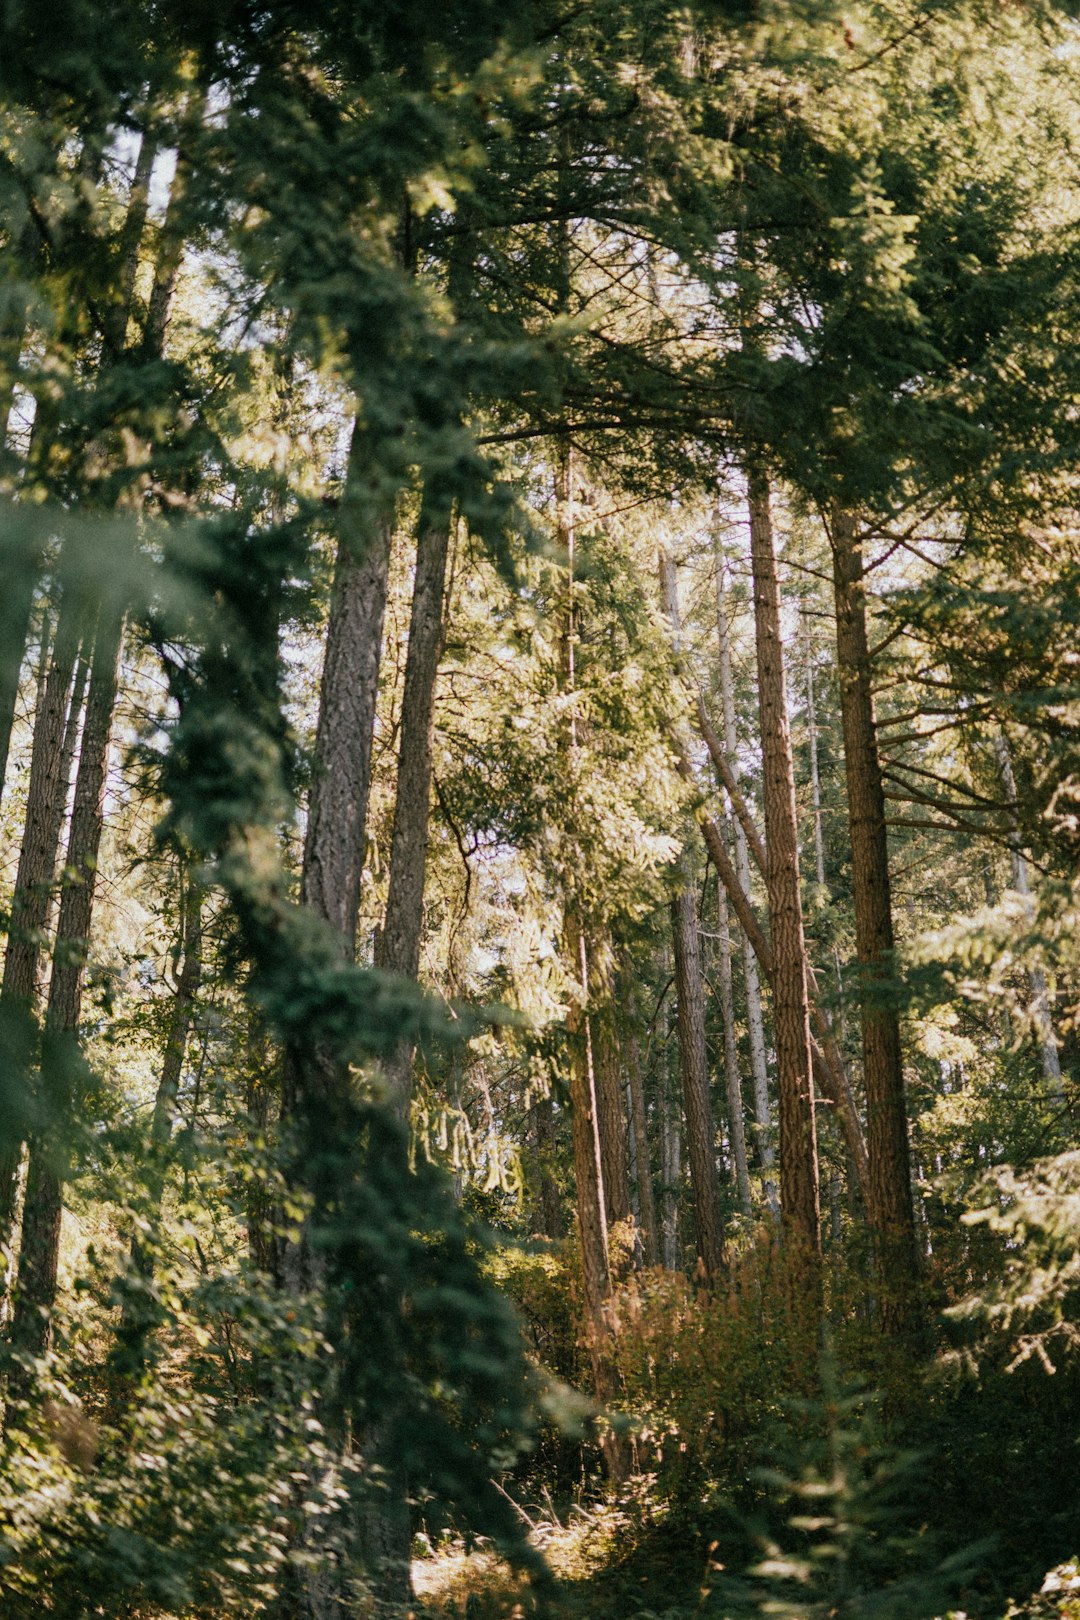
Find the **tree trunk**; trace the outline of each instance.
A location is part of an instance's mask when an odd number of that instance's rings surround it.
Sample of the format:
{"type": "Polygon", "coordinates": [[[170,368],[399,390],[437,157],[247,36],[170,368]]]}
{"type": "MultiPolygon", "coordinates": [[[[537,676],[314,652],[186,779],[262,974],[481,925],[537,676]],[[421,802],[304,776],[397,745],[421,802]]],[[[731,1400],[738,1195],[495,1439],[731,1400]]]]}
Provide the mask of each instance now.
{"type": "Polygon", "coordinates": [[[878,1249],[882,1327],[888,1332],[910,1332],[918,1326],[918,1255],[914,1219],[899,1018],[887,995],[894,947],[885,809],[873,707],[861,545],[851,512],[835,512],[832,533],[837,632],[837,650],[844,742],[857,950],[861,979],[861,1005],[869,1169],[868,1215],[878,1249]]]}
{"type": "Polygon", "coordinates": [[[805,657],[807,720],[809,749],[815,858],[815,875],[818,886],[823,889],[825,884],[824,846],[823,841],[820,782],[813,659],[813,650],[809,618],[804,603],[803,614],[805,657]]]}
{"type": "Polygon", "coordinates": [[[748,477],[760,720],[764,775],[766,871],[773,964],[773,1018],[778,1068],[781,1219],[786,1235],[801,1247],[815,1254],[820,1244],[818,1175],[806,957],[801,904],[794,776],[784,681],[783,653],[780,630],[780,594],[775,561],[767,478],[759,468],[751,466],[748,477]]]}
{"type": "MultiPolygon", "coordinates": [[[[652,1267],[658,1263],[657,1230],[641,1058],[636,1024],[628,1023],[622,1042],[627,1064],[629,1108],[633,1137],[639,1219],[645,1263],[652,1267]]],[[[623,970],[623,1001],[631,1021],[635,1015],[633,978],[629,971],[623,970]]]]}
{"type": "MultiPolygon", "coordinates": [[[[773,1144],[762,1001],[756,954],[744,931],[742,952],[747,1009],[747,1024],[753,1091],[755,1153],[762,1170],[769,1171],[775,1166],[775,1152],[773,1144]]],[[[715,537],[718,655],[726,751],[733,773],[738,776],[738,744],[732,667],[723,575],[725,560],[722,541],[718,530],[715,537]]],[[[746,834],[737,817],[734,824],[735,869],[739,881],[748,897],[751,891],[750,865],[746,834]]],[[[770,1208],[778,1212],[775,1182],[766,1175],[765,1192],[770,1208]]]]}
{"type": "Polygon", "coordinates": [[[726,893],[722,881],[718,878],[716,887],[718,911],[718,969],[723,1027],[724,1061],[732,1154],[740,1203],[744,1214],[751,1214],[752,1199],[747,1160],[742,1088],[735,1029],[735,1008],[729,916],[726,893]]]}
{"type": "MultiPolygon", "coordinates": [[[[302,900],[339,933],[343,958],[354,959],[364,857],[376,705],[389,565],[391,522],[387,518],[365,534],[353,532],[348,487],[343,502],[315,744],[315,773],[311,791],[301,885],[302,900]]],[[[354,431],[349,478],[360,477],[358,429],[354,431]]]]}
{"type": "MultiPolygon", "coordinates": [[[[445,579],[450,530],[450,516],[424,508],[418,530],[416,566],[404,684],[387,909],[376,949],[376,965],[415,980],[418,975],[429,830],[436,676],[442,647],[445,579]]],[[[385,1071],[394,1105],[402,1118],[407,1116],[411,1092],[412,1048],[407,1042],[386,1062],[385,1071]]]]}
{"type": "Polygon", "coordinates": [[[677,1008],[677,1029],[686,1123],[686,1139],[694,1201],[698,1257],[705,1273],[710,1279],[719,1275],[724,1263],[724,1242],[719,1206],[715,1145],[715,1128],[712,1114],[705,1035],[700,946],[693,887],[685,884],[671,905],[677,1008]]]}
{"type": "Polygon", "coordinates": [[[619,1044],[614,1022],[614,1008],[607,1000],[590,1019],[596,1075],[598,1117],[607,1223],[609,1227],[628,1220],[631,1214],[625,1114],[623,1106],[619,1044]]]}
{"type": "MultiPolygon", "coordinates": [[[[683,857],[680,890],[671,905],[680,1061],[685,1103],[687,1144],[695,1206],[698,1255],[707,1277],[715,1277],[723,1267],[723,1235],[719,1209],[715,1147],[715,1129],[712,1114],[705,1029],[700,946],[695,900],[683,857]]],[[[659,554],[660,581],[665,610],[677,645],[682,631],[675,567],[662,547],[659,554]]]]}
{"type": "MultiPolygon", "coordinates": [[[[2,1002],[18,1004],[30,1012],[36,1011],[39,996],[38,973],[51,887],[55,874],[68,785],[63,769],[66,736],[72,712],[72,682],[80,639],[77,608],[72,593],[63,594],[41,699],[34,723],[27,801],[0,995],[2,1002]]],[[[22,1143],[10,1145],[0,1160],[0,1244],[10,1257],[3,1286],[6,1292],[12,1284],[11,1239],[15,1219],[22,1143]]]]}
{"type": "Polygon", "coordinates": [[[552,1170],[555,1142],[554,1104],[551,1095],[538,1097],[530,1111],[535,1147],[537,1186],[537,1201],[536,1210],[540,1232],[548,1239],[557,1240],[563,1236],[562,1210],[557,1185],[552,1170]]]}
{"type": "Polygon", "coordinates": [[[672,1056],[678,1050],[674,1022],[670,1009],[667,1015],[667,1031],[662,1060],[661,1207],[661,1229],[663,1265],[669,1271],[678,1271],[682,1262],[682,1249],[679,1225],[680,1191],[682,1171],[681,1111],[678,1104],[678,1087],[674,1080],[672,1056]]]}
{"type": "Polygon", "coordinates": [[[71,1078],[93,911],[110,738],[117,693],[122,635],[122,622],[107,605],[101,609],[95,642],[50,980],[43,1051],[42,1077],[48,1116],[31,1140],[22,1224],[19,1275],[12,1326],[12,1342],[22,1351],[41,1356],[49,1347],[56,1290],[62,1208],[62,1191],[67,1169],[68,1138],[76,1104],[71,1078]]]}

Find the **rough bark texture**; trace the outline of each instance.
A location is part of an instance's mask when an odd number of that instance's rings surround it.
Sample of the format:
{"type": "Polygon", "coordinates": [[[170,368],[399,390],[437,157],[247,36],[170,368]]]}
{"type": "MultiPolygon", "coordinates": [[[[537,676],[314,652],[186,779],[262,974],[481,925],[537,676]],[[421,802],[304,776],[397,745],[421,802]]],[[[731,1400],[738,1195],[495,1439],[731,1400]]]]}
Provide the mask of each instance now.
{"type": "MultiPolygon", "coordinates": [[[[2,1002],[18,1004],[32,1012],[38,1003],[38,972],[52,882],[55,874],[68,782],[63,769],[65,736],[69,728],[73,675],[79,640],[76,611],[69,596],[62,603],[34,726],[27,800],[0,996],[2,1002]]],[[[11,1283],[11,1241],[16,1212],[22,1144],[10,1146],[0,1157],[0,1245],[9,1258],[4,1280],[5,1294],[11,1283]]]]}
{"type": "MultiPolygon", "coordinates": [[[[449,537],[449,520],[422,512],[417,543],[416,565],[404,686],[386,918],[376,948],[376,964],[415,980],[418,976],[424,891],[428,847],[436,680],[443,639],[443,605],[449,537]]],[[[407,1114],[410,1099],[413,1050],[405,1044],[384,1066],[394,1105],[402,1116],[407,1114]]]]}
{"type": "MultiPolygon", "coordinates": [[[[362,523],[351,488],[362,474],[360,430],[355,428],[339,518],[339,535],[316,734],[315,763],[301,881],[301,899],[335,930],[343,960],[354,960],[365,847],[375,720],[392,527],[391,519],[362,523]]],[[[386,1426],[375,1420],[354,1443],[363,1457],[382,1468],[387,1488],[361,1506],[354,1524],[368,1580],[389,1613],[404,1608],[410,1591],[409,1564],[410,1529],[406,1479],[391,1450],[386,1426]]],[[[331,1052],[288,1048],[282,1072],[282,1118],[285,1123],[312,1121],[348,1080],[331,1052]]],[[[335,1575],[295,1571],[285,1598],[289,1620],[335,1620],[346,1611],[335,1575]]],[[[302,1294],[319,1284],[322,1266],[305,1235],[284,1247],[280,1261],[284,1287],[302,1294]]],[[[349,1446],[349,1436],[341,1434],[338,1443],[349,1446]]]]}
{"type": "Polygon", "coordinates": [[[12,909],[12,916],[0,994],[30,1007],[36,1002],[43,929],[48,907],[49,890],[55,873],[66,791],[62,776],[65,737],[79,638],[76,606],[70,594],[64,592],[42,705],[35,719],[27,802],[12,909]]]}
{"type": "Polygon", "coordinates": [[[629,1218],[631,1213],[625,1115],[623,1107],[619,1043],[613,1021],[613,1008],[607,1003],[590,1019],[596,1077],[598,1116],[607,1220],[610,1227],[629,1218]]]}
{"type": "MultiPolygon", "coordinates": [[[[723,1236],[719,1211],[715,1149],[715,1130],[712,1115],[705,1030],[701,956],[695,901],[686,870],[682,870],[680,890],[671,906],[680,1062],[686,1119],[686,1136],[695,1206],[698,1255],[707,1275],[715,1276],[723,1266],[723,1236]]],[[[670,622],[678,656],[681,624],[676,573],[672,561],[661,548],[659,555],[659,572],[664,608],[670,622]]]]}
{"type": "Polygon", "coordinates": [[[302,874],[302,897],[340,936],[343,957],[354,957],[365,844],[376,703],[387,587],[390,540],[390,522],[381,523],[365,539],[351,533],[346,520],[339,541],[321,687],[315,751],[315,777],[312,786],[302,874]]]}
{"type": "Polygon", "coordinates": [[[869,1169],[867,1213],[878,1245],[882,1323],[887,1331],[910,1331],[917,1315],[918,1257],[914,1219],[901,1042],[898,1015],[881,986],[892,974],[893,933],[885,808],[872,697],[861,547],[852,513],[836,512],[832,534],[837,632],[837,653],[843,726],[857,954],[862,982],[861,1011],[869,1169]]]}
{"type": "Polygon", "coordinates": [[[672,929],[677,1005],[678,1043],[686,1125],[686,1139],[694,1201],[698,1256],[706,1274],[714,1278],[724,1266],[724,1247],[718,1197],[714,1123],[712,1114],[705,1034],[700,945],[693,888],[685,886],[671,903],[672,929]]]}
{"type": "Polygon", "coordinates": [[[783,652],[780,631],[780,595],[774,554],[767,479],[754,467],[749,474],[751,557],[754,581],[755,628],[764,783],[766,870],[773,963],[773,1017],[778,1069],[781,1218],[785,1232],[801,1246],[816,1252],[820,1241],[818,1177],[806,959],[801,903],[794,777],[790,733],[784,687],[783,652]]]}
{"type": "Polygon", "coordinates": [[[29,633],[33,604],[33,597],[38,575],[38,558],[31,552],[19,561],[8,576],[0,600],[0,799],[5,785],[8,759],[18,697],[22,661],[29,633]]]}
{"type": "Polygon", "coordinates": [[[49,989],[41,1073],[48,1113],[44,1133],[37,1132],[31,1141],[23,1215],[18,1284],[12,1326],[12,1340],[20,1349],[39,1356],[49,1347],[56,1290],[64,1175],[64,1141],[75,1103],[71,1090],[70,1067],[81,1010],[81,1000],[90,935],[103,821],[103,807],[111,729],[117,693],[122,632],[121,621],[107,607],[102,610],[93,655],[49,989]]]}

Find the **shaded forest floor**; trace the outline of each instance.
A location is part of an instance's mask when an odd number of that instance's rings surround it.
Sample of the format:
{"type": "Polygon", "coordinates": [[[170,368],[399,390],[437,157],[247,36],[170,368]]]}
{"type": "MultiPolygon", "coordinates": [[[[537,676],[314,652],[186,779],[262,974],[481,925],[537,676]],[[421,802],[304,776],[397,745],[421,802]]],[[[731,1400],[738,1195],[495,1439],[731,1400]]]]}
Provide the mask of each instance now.
{"type": "MultiPolygon", "coordinates": [[[[414,1560],[415,1620],[568,1620],[724,1620],[735,1611],[741,1617],[748,1612],[738,1603],[733,1611],[731,1588],[725,1584],[723,1568],[692,1533],[682,1538],[662,1533],[623,1540],[619,1512],[600,1506],[587,1513],[574,1508],[566,1525],[547,1519],[538,1522],[530,1540],[544,1553],[552,1578],[543,1594],[485,1546],[469,1551],[458,1541],[414,1560]]],[[[986,1607],[965,1608],[970,1592],[932,1620],[968,1620],[973,1613],[995,1620],[1080,1620],[1080,1558],[1048,1572],[1037,1591],[986,1607]]],[[[801,1607],[797,1600],[783,1607],[784,1620],[799,1620],[817,1610],[812,1600],[801,1607]]]]}

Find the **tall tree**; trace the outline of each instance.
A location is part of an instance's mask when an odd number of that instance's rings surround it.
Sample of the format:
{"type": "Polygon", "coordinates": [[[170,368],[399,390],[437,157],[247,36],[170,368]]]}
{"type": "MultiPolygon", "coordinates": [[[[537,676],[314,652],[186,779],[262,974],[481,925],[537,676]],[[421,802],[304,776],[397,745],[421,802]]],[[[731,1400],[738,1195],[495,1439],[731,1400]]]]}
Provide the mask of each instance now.
{"type": "Polygon", "coordinates": [[[914,1220],[902,1053],[898,1013],[889,993],[894,946],[885,805],[873,707],[871,662],[867,635],[862,543],[854,513],[837,509],[831,522],[838,664],[852,865],[856,942],[860,973],[864,1081],[866,1094],[870,1200],[867,1213],[878,1245],[883,1327],[890,1332],[911,1332],[918,1320],[918,1254],[914,1220]]]}
{"type": "Polygon", "coordinates": [[[758,463],[752,461],[747,472],[765,813],[766,870],[773,963],[773,1023],[777,1051],[781,1217],[784,1228],[797,1245],[813,1254],[820,1242],[818,1171],[806,959],[799,866],[794,774],[785,687],[779,587],[773,541],[768,478],[758,463]]]}

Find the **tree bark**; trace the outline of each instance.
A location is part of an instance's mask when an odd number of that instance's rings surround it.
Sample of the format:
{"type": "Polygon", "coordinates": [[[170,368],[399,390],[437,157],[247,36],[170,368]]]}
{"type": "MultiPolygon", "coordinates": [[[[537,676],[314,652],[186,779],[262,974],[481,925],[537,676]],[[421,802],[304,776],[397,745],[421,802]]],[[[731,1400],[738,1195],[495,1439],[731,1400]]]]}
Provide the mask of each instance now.
{"type": "Polygon", "coordinates": [[[714,1122],[712,1116],[705,1031],[700,948],[694,890],[686,882],[671,904],[672,929],[677,1005],[677,1030],[686,1124],[686,1138],[694,1200],[698,1257],[707,1277],[716,1278],[724,1267],[724,1243],[718,1196],[714,1122]]]}
{"type": "Polygon", "coordinates": [[[752,1198],[747,1159],[742,1084],[736,1039],[734,986],[729,916],[726,893],[722,881],[718,878],[716,887],[718,912],[718,970],[723,1028],[724,1062],[732,1155],[740,1204],[744,1214],[751,1214],[752,1198]]]}
{"type": "MultiPolygon", "coordinates": [[[[627,1065],[629,1108],[633,1136],[639,1218],[645,1263],[652,1267],[658,1263],[657,1228],[641,1058],[636,1024],[630,1023],[625,1030],[622,1043],[627,1065]]],[[[629,971],[623,971],[623,996],[629,1019],[633,1020],[635,1014],[633,978],[629,971]]]]}
{"type": "MultiPolygon", "coordinates": [[[[762,1004],[757,959],[750,941],[744,931],[742,951],[744,983],[747,1007],[747,1026],[753,1093],[755,1153],[762,1169],[769,1172],[775,1165],[762,1004]]],[[[718,655],[726,753],[737,785],[738,779],[738,743],[732,666],[724,584],[725,560],[722,541],[718,529],[715,540],[718,655]]],[[[750,865],[746,832],[742,821],[737,815],[734,822],[735,869],[738,879],[746,894],[751,894],[750,865]]],[[[775,1181],[766,1175],[765,1192],[770,1208],[779,1212],[775,1181]]]]}
{"type": "MultiPolygon", "coordinates": [[[[668,1271],[678,1271],[682,1262],[679,1214],[682,1165],[681,1114],[677,1099],[679,1089],[673,1078],[672,1055],[677,1052],[677,1039],[670,1007],[667,1014],[667,1029],[662,1059],[661,1184],[661,1240],[663,1264],[668,1271]]],[[[671,965],[665,962],[665,974],[671,965]]]]}
{"type": "Polygon", "coordinates": [[[535,1147],[537,1186],[536,1210],[540,1231],[547,1239],[558,1240],[563,1236],[562,1210],[557,1185],[552,1169],[555,1141],[554,1105],[551,1095],[537,1097],[530,1111],[535,1147]]]}
{"type": "MultiPolygon", "coordinates": [[[[695,1206],[698,1255],[707,1276],[715,1277],[724,1266],[723,1235],[719,1209],[715,1147],[715,1130],[712,1114],[705,1029],[700,946],[695,901],[683,857],[679,891],[671,905],[679,1048],[686,1117],[686,1136],[695,1206]]],[[[670,622],[676,647],[682,632],[675,567],[662,547],[659,553],[659,569],[664,608],[670,622]]]]}
{"type": "Polygon", "coordinates": [[[630,1218],[631,1212],[625,1117],[620,1069],[620,1047],[613,1019],[613,1007],[609,1001],[597,1009],[590,1019],[596,1075],[598,1118],[607,1222],[609,1228],[630,1218]]]}
{"type": "MultiPolygon", "coordinates": [[[[354,959],[365,846],[377,693],[387,589],[391,526],[387,518],[365,534],[354,531],[347,488],[343,501],[315,743],[315,773],[311,791],[301,884],[302,900],[331,924],[340,937],[343,958],[354,959]]],[[[352,457],[359,456],[358,430],[354,430],[352,457]]],[[[350,466],[350,476],[359,476],[359,467],[350,466]]]]}
{"type": "Polygon", "coordinates": [[[784,683],[783,653],[780,630],[780,596],[773,545],[768,483],[759,467],[751,465],[748,477],[759,701],[764,777],[766,872],[773,960],[773,1017],[778,1069],[781,1220],[787,1237],[813,1254],[820,1246],[819,1194],[806,954],[802,918],[793,762],[784,683]]]}
{"type": "Polygon", "coordinates": [[[918,1325],[918,1254],[915,1230],[899,1018],[887,990],[894,948],[885,808],[873,706],[861,545],[853,515],[843,509],[833,514],[832,537],[838,661],[851,847],[857,957],[861,976],[861,1013],[869,1164],[868,1215],[877,1245],[882,1322],[884,1331],[908,1333],[918,1325]]]}
{"type": "MultiPolygon", "coordinates": [[[[72,592],[63,592],[41,700],[34,724],[27,800],[0,996],[2,1002],[17,1003],[32,1013],[38,1007],[38,974],[51,886],[55,876],[68,782],[63,770],[66,737],[72,710],[72,683],[80,639],[79,616],[72,592]]],[[[5,1294],[12,1284],[11,1239],[15,1219],[22,1143],[10,1145],[0,1160],[0,1245],[9,1257],[3,1286],[5,1294]]]]}
{"type": "Polygon", "coordinates": [[[121,619],[106,604],[100,611],[93,656],[52,965],[44,1037],[42,1075],[48,1118],[31,1139],[22,1223],[19,1274],[12,1325],[12,1341],[18,1350],[42,1355],[51,1343],[52,1311],[55,1301],[68,1134],[76,1101],[70,1084],[90,936],[103,821],[104,794],[113,715],[117,697],[122,631],[121,619]]]}
{"type": "MultiPolygon", "coordinates": [[[[384,926],[377,939],[376,965],[415,980],[418,976],[428,844],[436,682],[444,632],[444,594],[450,530],[450,517],[428,508],[422,511],[418,532],[415,575],[404,685],[388,894],[384,926]]],[[[405,1043],[384,1066],[394,1106],[402,1117],[407,1116],[411,1093],[413,1047],[405,1043]]]]}

